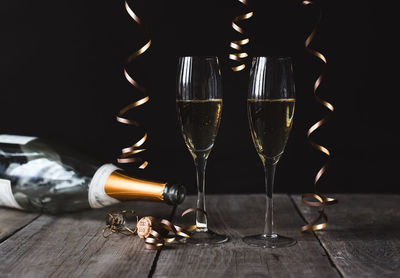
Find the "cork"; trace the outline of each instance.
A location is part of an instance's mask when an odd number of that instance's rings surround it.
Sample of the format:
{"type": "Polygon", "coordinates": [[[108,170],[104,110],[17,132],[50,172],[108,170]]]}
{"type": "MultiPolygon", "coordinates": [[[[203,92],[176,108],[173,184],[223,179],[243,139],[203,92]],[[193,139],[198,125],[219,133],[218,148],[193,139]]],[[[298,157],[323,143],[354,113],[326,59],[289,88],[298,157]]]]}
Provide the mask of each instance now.
{"type": "Polygon", "coordinates": [[[150,234],[152,230],[153,230],[157,231],[160,235],[164,235],[169,232],[165,230],[159,221],[155,218],[151,216],[147,216],[142,218],[141,218],[137,224],[137,233],[140,238],[147,238],[150,234]]]}

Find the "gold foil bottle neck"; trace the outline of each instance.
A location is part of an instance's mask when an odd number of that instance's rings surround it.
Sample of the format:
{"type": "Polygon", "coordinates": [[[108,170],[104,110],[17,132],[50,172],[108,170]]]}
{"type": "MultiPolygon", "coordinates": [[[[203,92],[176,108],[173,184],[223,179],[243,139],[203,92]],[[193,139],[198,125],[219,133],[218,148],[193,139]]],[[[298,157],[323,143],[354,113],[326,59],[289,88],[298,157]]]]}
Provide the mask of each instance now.
{"type": "Polygon", "coordinates": [[[105,193],[111,197],[121,201],[137,200],[152,201],[164,201],[163,195],[166,183],[162,183],[140,179],[135,178],[124,174],[118,171],[114,171],[108,178],[104,187],[105,193]]]}

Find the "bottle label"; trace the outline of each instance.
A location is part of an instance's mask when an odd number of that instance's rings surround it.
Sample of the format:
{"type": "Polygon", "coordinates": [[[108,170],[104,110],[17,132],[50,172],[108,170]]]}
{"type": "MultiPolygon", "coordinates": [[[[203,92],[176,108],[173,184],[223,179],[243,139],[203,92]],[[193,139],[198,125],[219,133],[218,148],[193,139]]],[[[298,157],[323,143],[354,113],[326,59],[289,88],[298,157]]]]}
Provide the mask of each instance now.
{"type": "Polygon", "coordinates": [[[15,208],[19,209],[23,209],[17,202],[14,197],[12,191],[11,186],[11,182],[8,180],[4,179],[0,179],[0,206],[15,208]]]}
{"type": "Polygon", "coordinates": [[[16,135],[0,134],[0,143],[11,144],[15,144],[24,145],[31,141],[35,139],[37,139],[37,137],[24,136],[16,135]]]}
{"type": "Polygon", "coordinates": [[[107,180],[111,173],[115,171],[121,169],[112,164],[105,164],[98,169],[93,177],[89,186],[89,190],[88,199],[89,203],[92,208],[99,208],[114,204],[120,202],[120,201],[107,195],[105,191],[105,185],[107,180]]]}

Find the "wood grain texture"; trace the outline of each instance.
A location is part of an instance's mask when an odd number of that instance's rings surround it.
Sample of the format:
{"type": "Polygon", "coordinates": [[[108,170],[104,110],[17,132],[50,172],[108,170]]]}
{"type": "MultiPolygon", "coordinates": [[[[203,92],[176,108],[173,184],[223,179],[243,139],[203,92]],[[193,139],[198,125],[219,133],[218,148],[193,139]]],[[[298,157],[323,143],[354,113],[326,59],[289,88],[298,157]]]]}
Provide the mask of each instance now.
{"type": "MultiPolygon", "coordinates": [[[[143,241],[136,236],[124,236],[116,233],[106,239],[100,234],[105,225],[105,217],[111,208],[99,210],[93,210],[56,216],[50,215],[42,215],[30,224],[0,244],[0,269],[1,277],[146,277],[150,271],[157,252],[145,250],[143,241]]],[[[133,206],[140,216],[153,215],[157,217],[170,217],[173,208],[163,204],[141,202],[135,202],[133,206]]],[[[137,220],[132,220],[132,226],[137,220]]]]}
{"type": "MultiPolygon", "coordinates": [[[[330,256],[333,262],[344,277],[400,277],[400,195],[341,194],[336,196],[340,203],[326,209],[329,220],[327,229],[315,233],[330,256]]],[[[315,211],[301,203],[301,196],[293,196],[293,198],[306,219],[309,220],[315,216],[315,211]]]]}
{"type": "MultiPolygon", "coordinates": [[[[265,199],[263,195],[232,195],[214,196],[207,196],[207,210],[209,214],[209,220],[211,229],[217,232],[227,234],[231,237],[230,242],[212,247],[201,247],[185,244],[177,244],[161,251],[154,273],[153,277],[340,277],[337,271],[331,264],[319,242],[313,234],[304,234],[298,230],[304,223],[287,194],[274,196],[275,208],[275,217],[276,229],[280,234],[296,238],[299,242],[293,247],[277,249],[265,249],[248,246],[240,239],[244,236],[262,232],[264,224],[264,213],[265,199]]],[[[195,206],[195,197],[190,196],[180,207],[178,214],[185,208],[195,206]]]]}
{"type": "Polygon", "coordinates": [[[0,208],[0,242],[1,242],[22,228],[30,223],[40,215],[37,213],[29,213],[12,209],[0,208]]]}

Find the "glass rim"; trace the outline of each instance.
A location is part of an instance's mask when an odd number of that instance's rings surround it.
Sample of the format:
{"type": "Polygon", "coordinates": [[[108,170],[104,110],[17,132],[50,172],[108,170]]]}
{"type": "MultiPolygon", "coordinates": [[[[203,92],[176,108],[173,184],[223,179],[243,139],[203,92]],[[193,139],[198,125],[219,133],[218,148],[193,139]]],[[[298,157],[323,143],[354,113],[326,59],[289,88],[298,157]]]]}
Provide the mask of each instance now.
{"type": "Polygon", "coordinates": [[[201,58],[206,60],[213,59],[218,59],[218,56],[206,55],[192,55],[194,56],[188,55],[184,55],[186,56],[179,56],[178,59],[187,58],[197,58],[197,59],[201,58]]]}
{"type": "Polygon", "coordinates": [[[259,58],[273,59],[278,60],[292,60],[292,57],[290,56],[254,56],[252,60],[254,61],[259,58]]]}

